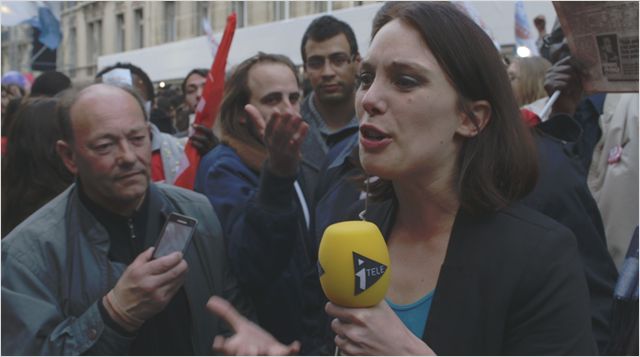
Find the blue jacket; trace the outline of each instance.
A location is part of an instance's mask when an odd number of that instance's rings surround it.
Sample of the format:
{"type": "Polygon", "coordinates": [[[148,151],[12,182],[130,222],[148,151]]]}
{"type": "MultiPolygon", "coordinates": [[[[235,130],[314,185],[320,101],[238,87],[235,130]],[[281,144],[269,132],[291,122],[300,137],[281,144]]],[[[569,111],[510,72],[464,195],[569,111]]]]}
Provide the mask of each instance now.
{"type": "Polygon", "coordinates": [[[318,244],[326,228],[331,224],[345,219],[350,212],[351,205],[360,198],[361,190],[350,177],[362,174],[355,162],[358,158],[354,153],[358,145],[358,133],[354,133],[348,138],[335,145],[327,154],[325,162],[321,169],[323,174],[314,193],[314,199],[312,207],[312,216],[311,231],[318,244]]]}
{"type": "Polygon", "coordinates": [[[358,119],[354,116],[343,128],[333,131],[326,126],[324,119],[320,114],[315,106],[314,102],[315,92],[311,92],[301,103],[300,114],[305,122],[310,126],[301,148],[302,156],[301,172],[302,174],[302,183],[305,193],[309,195],[308,198],[312,202],[312,196],[317,188],[316,187],[319,181],[327,181],[321,177],[325,174],[324,163],[331,162],[331,156],[336,154],[336,146],[342,146],[352,138],[354,133],[357,138],[358,126],[358,119]]]}
{"type": "Polygon", "coordinates": [[[246,165],[231,147],[223,143],[203,157],[196,177],[195,190],[205,194],[213,206],[221,222],[226,240],[229,260],[241,286],[254,301],[259,324],[271,333],[280,341],[286,343],[302,339],[303,323],[304,280],[306,275],[312,277],[315,273],[315,263],[311,259],[312,248],[308,244],[306,223],[301,210],[299,196],[294,188],[295,177],[280,178],[271,174],[263,168],[262,173],[255,172],[246,165]]]}

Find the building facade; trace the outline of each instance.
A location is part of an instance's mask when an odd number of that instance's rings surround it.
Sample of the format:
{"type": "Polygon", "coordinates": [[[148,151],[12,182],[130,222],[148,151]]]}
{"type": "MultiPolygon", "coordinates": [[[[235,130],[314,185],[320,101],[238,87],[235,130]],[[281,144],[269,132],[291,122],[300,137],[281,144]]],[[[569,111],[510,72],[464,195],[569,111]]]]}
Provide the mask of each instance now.
{"type": "MultiPolygon", "coordinates": [[[[203,24],[206,19],[213,34],[223,30],[227,16],[234,10],[238,17],[237,27],[242,28],[362,5],[363,1],[148,1],[63,1],[61,5],[60,21],[63,38],[57,54],[57,69],[71,77],[75,82],[91,80],[98,70],[97,61],[99,56],[145,48],[206,35],[203,24]]],[[[10,70],[30,71],[31,47],[31,28],[27,25],[2,28],[2,72],[10,70]]]]}
{"type": "MultiPolygon", "coordinates": [[[[310,20],[321,13],[331,13],[353,26],[363,56],[368,46],[371,21],[381,2],[376,1],[66,1],[58,3],[63,38],[57,52],[57,70],[66,73],[76,82],[90,81],[101,67],[120,61],[127,61],[142,66],[154,81],[174,81],[183,77],[190,68],[211,66],[212,51],[205,35],[203,20],[207,20],[214,37],[218,40],[228,15],[235,10],[238,17],[237,30],[229,57],[228,67],[260,50],[288,55],[299,66],[299,41],[310,20]]],[[[502,52],[508,55],[515,55],[513,1],[482,1],[470,2],[502,48],[502,52]]],[[[28,24],[2,28],[2,73],[12,70],[32,72],[33,53],[31,29],[28,24]]],[[[556,17],[551,1],[525,1],[525,8],[531,19],[540,13],[546,16],[548,27],[556,17]]]]}
{"type": "Polygon", "coordinates": [[[15,70],[23,72],[29,72],[30,70],[32,43],[31,27],[28,25],[18,25],[20,26],[3,27],[1,33],[1,41],[2,45],[1,50],[2,73],[12,70],[15,70]]]}

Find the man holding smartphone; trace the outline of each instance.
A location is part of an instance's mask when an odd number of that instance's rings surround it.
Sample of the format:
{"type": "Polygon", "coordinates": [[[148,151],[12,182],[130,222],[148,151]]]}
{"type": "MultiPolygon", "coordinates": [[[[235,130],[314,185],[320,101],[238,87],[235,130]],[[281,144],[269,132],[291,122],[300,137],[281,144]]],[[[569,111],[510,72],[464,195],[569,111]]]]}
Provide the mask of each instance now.
{"type": "Polygon", "coordinates": [[[148,124],[145,119],[144,105],[133,89],[105,84],[94,84],[78,92],[70,92],[61,99],[58,113],[63,135],[56,148],[68,169],[77,176],[76,183],[30,217],[7,236],[2,243],[2,321],[7,328],[2,330],[2,354],[23,354],[176,355],[209,354],[214,335],[228,332],[220,320],[205,313],[207,300],[213,295],[224,296],[240,309],[251,314],[251,309],[239,291],[227,263],[220,225],[208,201],[204,196],[172,186],[149,183],[151,150],[148,124]],[[152,259],[155,244],[164,223],[172,212],[196,219],[198,223],[187,249],[152,259]]]}

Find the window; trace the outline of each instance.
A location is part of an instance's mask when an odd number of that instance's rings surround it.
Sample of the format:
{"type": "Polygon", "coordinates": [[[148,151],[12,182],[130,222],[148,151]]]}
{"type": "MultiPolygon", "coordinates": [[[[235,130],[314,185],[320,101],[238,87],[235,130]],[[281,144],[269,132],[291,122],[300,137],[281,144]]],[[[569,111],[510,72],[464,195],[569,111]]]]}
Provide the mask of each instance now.
{"type": "Polygon", "coordinates": [[[26,64],[28,67],[31,63],[31,53],[28,49],[26,44],[19,44],[18,47],[18,54],[19,60],[17,69],[18,68],[23,68],[26,64]]]}
{"type": "Polygon", "coordinates": [[[314,13],[320,13],[328,11],[328,2],[324,1],[314,1],[314,8],[313,6],[314,13]]]}
{"type": "Polygon", "coordinates": [[[176,4],[174,1],[164,2],[164,12],[165,42],[171,42],[176,40],[176,4]]]}
{"type": "Polygon", "coordinates": [[[95,54],[94,41],[93,35],[94,33],[94,24],[95,23],[91,22],[87,24],[87,38],[86,36],[87,42],[87,60],[89,64],[93,62],[94,52],[95,54]]]}
{"type": "Polygon", "coordinates": [[[115,37],[116,41],[116,45],[115,47],[117,52],[121,52],[125,51],[125,27],[124,14],[118,14],[116,17],[116,35],[115,37]]]}
{"type": "Polygon", "coordinates": [[[242,27],[246,27],[247,23],[246,14],[246,1],[232,1],[232,11],[235,11],[237,15],[237,25],[239,28],[242,27]]]}
{"type": "Polygon", "coordinates": [[[95,20],[94,31],[94,35],[96,51],[96,60],[98,56],[102,54],[102,40],[103,36],[102,31],[102,20],[97,20],[96,22],[95,20]]]}
{"type": "Polygon", "coordinates": [[[209,11],[208,2],[200,1],[196,1],[196,14],[195,19],[196,17],[195,26],[196,26],[195,33],[199,35],[204,35],[206,34],[203,27],[203,20],[210,21],[210,16],[209,11]]]}
{"type": "Polygon", "coordinates": [[[102,53],[102,20],[96,20],[88,23],[87,28],[87,61],[89,65],[97,64],[97,59],[102,53]]]}
{"type": "Polygon", "coordinates": [[[77,43],[76,45],[77,37],[77,32],[75,27],[71,27],[69,34],[69,56],[68,60],[69,66],[69,73],[70,77],[75,77],[76,69],[77,64],[76,63],[77,57],[76,59],[77,53],[77,43]]]}
{"type": "Polygon", "coordinates": [[[286,1],[274,1],[273,3],[273,7],[274,19],[275,21],[287,19],[289,18],[289,2],[288,0],[286,1]]]}
{"type": "Polygon", "coordinates": [[[144,26],[143,9],[139,8],[134,11],[134,41],[133,48],[140,48],[144,47],[144,26]]]}

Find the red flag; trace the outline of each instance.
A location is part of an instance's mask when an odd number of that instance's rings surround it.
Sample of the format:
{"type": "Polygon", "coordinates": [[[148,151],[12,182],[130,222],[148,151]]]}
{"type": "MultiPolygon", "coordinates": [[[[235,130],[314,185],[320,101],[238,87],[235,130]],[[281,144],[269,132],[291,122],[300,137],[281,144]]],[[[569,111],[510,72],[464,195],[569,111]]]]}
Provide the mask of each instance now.
{"type": "MultiPolygon", "coordinates": [[[[231,44],[236,28],[236,14],[233,13],[227,17],[227,23],[213,63],[206,80],[201,98],[196,108],[195,123],[204,125],[212,129],[223,95],[225,71],[228,56],[231,44]]],[[[201,158],[198,152],[189,140],[185,148],[185,153],[189,160],[189,165],[180,175],[175,181],[175,185],[193,190],[197,169],[201,158]]]]}

